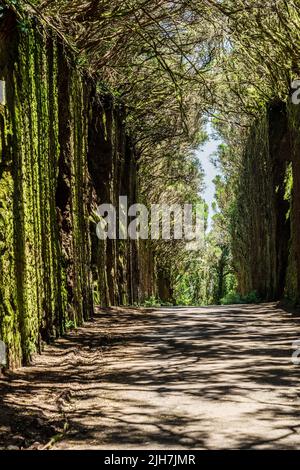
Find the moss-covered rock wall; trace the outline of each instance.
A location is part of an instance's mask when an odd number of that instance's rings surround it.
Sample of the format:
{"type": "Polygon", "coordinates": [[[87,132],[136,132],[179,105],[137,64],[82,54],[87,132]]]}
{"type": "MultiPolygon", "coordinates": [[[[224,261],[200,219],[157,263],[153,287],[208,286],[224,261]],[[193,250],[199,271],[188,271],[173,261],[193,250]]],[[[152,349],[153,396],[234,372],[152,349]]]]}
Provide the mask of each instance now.
{"type": "Polygon", "coordinates": [[[147,296],[140,271],[145,269],[139,255],[139,247],[136,241],[114,241],[100,242],[96,236],[96,221],[93,215],[100,203],[112,203],[118,207],[118,195],[127,195],[129,204],[136,202],[137,186],[135,154],[124,126],[125,111],[109,96],[98,95],[95,83],[78,71],[71,54],[59,38],[33,20],[20,25],[12,12],[6,11],[0,21],[0,80],[5,81],[6,99],[0,106],[0,336],[7,346],[9,367],[13,368],[30,362],[33,353],[40,351],[43,344],[64,333],[68,328],[79,325],[93,314],[94,302],[104,305],[134,303],[147,296]]]}
{"type": "Polygon", "coordinates": [[[243,295],[256,290],[260,296],[266,299],[272,298],[276,289],[273,277],[276,272],[274,198],[272,175],[270,171],[271,165],[269,147],[267,114],[265,114],[260,121],[254,125],[248,137],[242,161],[242,169],[237,190],[237,200],[233,216],[233,255],[239,282],[239,290],[243,295]]]}
{"type": "Polygon", "coordinates": [[[239,291],[244,294],[255,291],[262,300],[278,300],[284,298],[298,304],[300,296],[300,165],[300,120],[299,107],[278,101],[270,104],[260,119],[255,122],[248,137],[242,160],[242,169],[236,193],[236,202],[232,216],[234,229],[232,236],[234,261],[239,280],[239,291]]]}

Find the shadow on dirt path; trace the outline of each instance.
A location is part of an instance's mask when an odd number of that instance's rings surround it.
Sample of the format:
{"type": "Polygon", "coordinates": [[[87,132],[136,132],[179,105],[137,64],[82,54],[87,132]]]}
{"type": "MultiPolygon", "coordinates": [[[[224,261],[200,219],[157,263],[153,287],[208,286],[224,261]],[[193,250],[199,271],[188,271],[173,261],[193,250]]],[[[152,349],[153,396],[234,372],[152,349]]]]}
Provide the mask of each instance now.
{"type": "Polygon", "coordinates": [[[173,449],[220,449],[227,448],[250,449],[296,449],[300,444],[300,366],[293,365],[291,360],[293,340],[300,339],[300,321],[271,303],[258,306],[211,307],[207,308],[165,308],[154,310],[119,309],[99,310],[93,321],[46,348],[44,354],[35,358],[33,365],[10,374],[0,382],[0,448],[8,448],[101,449],[173,449]]]}

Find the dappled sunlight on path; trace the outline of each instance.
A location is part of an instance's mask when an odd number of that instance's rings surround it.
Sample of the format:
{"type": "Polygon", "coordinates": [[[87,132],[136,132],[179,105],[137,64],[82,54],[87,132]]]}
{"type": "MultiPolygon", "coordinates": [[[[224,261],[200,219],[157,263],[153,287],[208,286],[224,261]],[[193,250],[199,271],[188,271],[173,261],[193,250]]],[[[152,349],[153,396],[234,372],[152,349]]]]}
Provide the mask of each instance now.
{"type": "Polygon", "coordinates": [[[47,348],[43,356],[35,358],[36,365],[11,374],[11,380],[2,381],[0,428],[24,441],[23,445],[43,446],[54,434],[59,436],[52,444],[54,448],[150,448],[154,449],[165,448],[297,448],[300,444],[300,366],[293,365],[291,360],[293,340],[300,339],[300,321],[271,304],[257,306],[193,308],[167,308],[141,311],[116,309],[99,311],[94,321],[47,348]]]}

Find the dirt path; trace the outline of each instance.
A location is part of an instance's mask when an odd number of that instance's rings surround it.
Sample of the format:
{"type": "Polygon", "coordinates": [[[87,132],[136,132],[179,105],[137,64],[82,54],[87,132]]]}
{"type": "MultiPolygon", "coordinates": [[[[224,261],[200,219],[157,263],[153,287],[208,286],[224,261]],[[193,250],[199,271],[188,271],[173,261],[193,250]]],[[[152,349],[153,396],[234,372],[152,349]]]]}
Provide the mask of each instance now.
{"type": "Polygon", "coordinates": [[[94,321],[47,348],[41,357],[36,357],[33,367],[20,370],[0,382],[0,448],[19,447],[69,449],[117,449],[144,448],[151,449],[174,448],[199,449],[242,448],[278,448],[293,449],[300,446],[300,367],[291,364],[292,341],[300,338],[300,321],[271,305],[262,306],[161,309],[153,311],[115,310],[99,313],[94,321]]]}

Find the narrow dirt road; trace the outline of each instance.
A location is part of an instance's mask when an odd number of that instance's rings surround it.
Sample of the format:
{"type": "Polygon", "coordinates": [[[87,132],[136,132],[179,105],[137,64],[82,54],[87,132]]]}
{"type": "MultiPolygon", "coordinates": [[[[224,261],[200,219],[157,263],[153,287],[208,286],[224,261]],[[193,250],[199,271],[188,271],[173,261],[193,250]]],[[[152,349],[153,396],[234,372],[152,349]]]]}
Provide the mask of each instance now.
{"type": "Polygon", "coordinates": [[[276,448],[295,449],[300,446],[300,366],[292,365],[292,342],[300,338],[300,323],[298,319],[270,304],[258,306],[245,306],[198,308],[169,308],[141,311],[116,309],[98,313],[94,321],[51,346],[46,347],[43,355],[36,358],[32,367],[19,370],[0,381],[0,446],[62,449],[196,449],[221,449],[227,448],[249,449],[276,448]]]}

